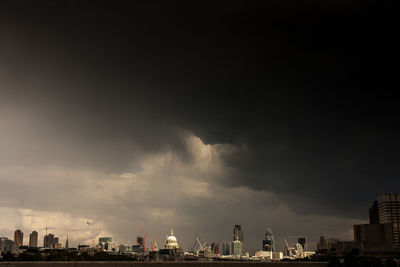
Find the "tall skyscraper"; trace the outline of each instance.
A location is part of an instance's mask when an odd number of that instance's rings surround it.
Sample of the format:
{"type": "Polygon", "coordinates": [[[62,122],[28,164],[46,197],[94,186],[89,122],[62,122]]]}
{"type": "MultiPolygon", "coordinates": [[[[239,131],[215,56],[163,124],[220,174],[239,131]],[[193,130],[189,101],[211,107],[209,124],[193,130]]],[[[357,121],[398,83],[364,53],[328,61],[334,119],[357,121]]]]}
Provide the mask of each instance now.
{"type": "Polygon", "coordinates": [[[43,244],[44,248],[58,248],[62,246],[57,242],[59,241],[58,237],[56,237],[52,234],[46,234],[44,237],[44,242],[43,244]]]}
{"type": "Polygon", "coordinates": [[[23,232],[19,229],[17,229],[14,234],[14,242],[17,243],[18,247],[23,245],[23,232]]]}
{"type": "Polygon", "coordinates": [[[232,251],[232,243],[230,242],[226,242],[222,243],[222,254],[225,255],[231,255],[232,251]]]}
{"type": "Polygon", "coordinates": [[[29,239],[29,247],[37,247],[38,237],[38,232],[34,231],[30,234],[29,239]]]}
{"type": "Polygon", "coordinates": [[[379,207],[378,202],[379,201],[375,200],[372,205],[369,206],[369,220],[370,224],[379,224],[379,207]]]}
{"type": "Polygon", "coordinates": [[[383,224],[388,223],[392,224],[392,228],[393,238],[394,247],[400,248],[400,196],[399,192],[394,194],[385,194],[379,197],[378,196],[379,219],[379,223],[383,224]]]}
{"type": "Polygon", "coordinates": [[[270,228],[267,228],[267,230],[265,234],[265,239],[263,241],[263,245],[262,250],[265,251],[275,251],[275,243],[274,238],[272,232],[270,228]]]}
{"type": "Polygon", "coordinates": [[[241,229],[241,225],[235,225],[233,229],[233,238],[234,242],[236,240],[243,242],[243,230],[241,229]]]}
{"type": "Polygon", "coordinates": [[[298,239],[298,243],[302,246],[303,250],[307,250],[307,246],[306,239],[305,237],[299,237],[298,239]]]}

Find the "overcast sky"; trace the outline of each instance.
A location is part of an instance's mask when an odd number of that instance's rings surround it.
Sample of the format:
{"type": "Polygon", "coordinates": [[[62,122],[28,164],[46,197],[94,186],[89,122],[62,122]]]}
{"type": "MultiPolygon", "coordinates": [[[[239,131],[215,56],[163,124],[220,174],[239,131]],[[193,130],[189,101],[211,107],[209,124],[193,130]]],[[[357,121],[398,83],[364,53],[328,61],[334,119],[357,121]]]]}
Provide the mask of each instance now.
{"type": "Polygon", "coordinates": [[[72,244],[97,242],[98,236],[111,235],[118,242],[132,242],[145,231],[149,242],[155,240],[162,246],[166,234],[173,228],[180,244],[185,248],[192,248],[196,232],[206,241],[231,241],[233,224],[241,224],[244,230],[245,249],[252,252],[260,248],[266,228],[271,228],[281,250],[285,237],[292,245],[299,236],[307,236],[313,249],[320,235],[348,240],[353,238],[352,225],[367,222],[369,204],[383,192],[397,192],[400,184],[399,173],[398,64],[399,60],[398,17],[390,1],[181,1],[0,1],[0,236],[12,237],[15,227],[23,229],[26,243],[30,231],[38,230],[40,245],[46,227],[64,242],[68,232],[72,244]]]}

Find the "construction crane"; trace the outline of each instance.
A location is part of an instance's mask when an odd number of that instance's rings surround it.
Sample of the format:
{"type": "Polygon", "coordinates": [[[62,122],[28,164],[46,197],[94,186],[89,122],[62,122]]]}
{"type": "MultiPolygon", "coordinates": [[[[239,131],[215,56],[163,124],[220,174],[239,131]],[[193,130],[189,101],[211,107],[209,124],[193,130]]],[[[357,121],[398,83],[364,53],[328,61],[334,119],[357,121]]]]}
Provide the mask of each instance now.
{"type": "Polygon", "coordinates": [[[202,251],[206,250],[205,249],[205,245],[208,243],[206,242],[203,243],[203,245],[200,241],[198,236],[196,236],[197,241],[202,251]]]}

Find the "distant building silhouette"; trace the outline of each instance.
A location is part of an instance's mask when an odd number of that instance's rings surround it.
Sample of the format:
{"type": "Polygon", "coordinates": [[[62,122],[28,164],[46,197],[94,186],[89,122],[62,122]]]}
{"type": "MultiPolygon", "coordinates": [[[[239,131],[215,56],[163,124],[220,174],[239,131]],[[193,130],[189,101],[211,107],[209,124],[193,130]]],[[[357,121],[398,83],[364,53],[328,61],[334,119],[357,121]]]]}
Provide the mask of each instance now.
{"type": "Polygon", "coordinates": [[[68,234],[67,237],[65,245],[65,249],[67,249],[68,251],[69,247],[69,245],[68,234]]]}
{"type": "Polygon", "coordinates": [[[219,244],[218,242],[214,242],[212,243],[211,244],[211,251],[215,254],[219,254],[219,244]]]}
{"type": "Polygon", "coordinates": [[[38,241],[38,232],[34,231],[30,234],[29,239],[29,247],[37,247],[38,241]]]}
{"type": "Polygon", "coordinates": [[[379,201],[375,200],[372,205],[369,206],[369,223],[372,224],[376,224],[380,223],[379,220],[379,207],[378,202],[379,201]]]}
{"type": "Polygon", "coordinates": [[[234,242],[236,240],[243,242],[244,241],[243,238],[243,230],[241,229],[241,225],[235,225],[233,229],[233,238],[234,242]]]}
{"type": "Polygon", "coordinates": [[[320,236],[320,240],[317,245],[317,251],[322,252],[327,252],[329,248],[329,242],[328,240],[323,237],[325,236],[320,236]]]}
{"type": "Polygon", "coordinates": [[[298,243],[302,246],[303,250],[307,251],[305,250],[307,250],[307,246],[306,239],[305,237],[299,237],[298,239],[298,243]]]}
{"type": "Polygon", "coordinates": [[[18,247],[23,246],[23,233],[20,229],[16,229],[18,230],[15,230],[14,235],[14,242],[17,243],[18,247]]]}
{"type": "Polygon", "coordinates": [[[44,248],[52,248],[52,249],[56,248],[60,248],[61,246],[58,241],[59,241],[58,237],[56,237],[52,234],[48,234],[44,236],[44,242],[43,244],[44,248]]]}
{"type": "Polygon", "coordinates": [[[262,251],[267,251],[274,252],[276,250],[275,247],[275,241],[272,232],[270,228],[267,228],[267,230],[265,234],[265,237],[262,243],[262,251]]]}
{"type": "Polygon", "coordinates": [[[222,245],[222,255],[231,255],[232,251],[232,243],[230,242],[224,242],[222,245]]]}

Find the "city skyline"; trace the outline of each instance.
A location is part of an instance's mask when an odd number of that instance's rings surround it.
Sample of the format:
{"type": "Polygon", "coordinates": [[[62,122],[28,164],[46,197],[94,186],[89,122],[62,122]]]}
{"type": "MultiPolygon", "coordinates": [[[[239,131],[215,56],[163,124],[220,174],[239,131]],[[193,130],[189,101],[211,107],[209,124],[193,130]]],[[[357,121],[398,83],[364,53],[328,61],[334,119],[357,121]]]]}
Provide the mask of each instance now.
{"type": "Polygon", "coordinates": [[[400,188],[399,147],[398,87],[399,41],[394,33],[398,31],[398,15],[391,1],[230,1],[97,1],[93,3],[84,1],[6,0],[0,2],[0,165],[0,236],[12,236],[16,226],[24,231],[24,245],[33,229],[39,232],[39,244],[45,227],[61,238],[69,236],[69,244],[74,245],[81,240],[88,242],[99,235],[110,236],[124,244],[146,231],[149,240],[162,238],[173,226],[183,247],[191,247],[196,232],[208,241],[232,241],[232,225],[243,226],[245,249],[251,251],[259,249],[265,230],[272,229],[277,247],[283,247],[285,238],[292,243],[299,237],[306,237],[310,248],[315,247],[320,235],[347,240],[352,239],[353,226],[368,223],[368,206],[373,198],[400,188]]]}

